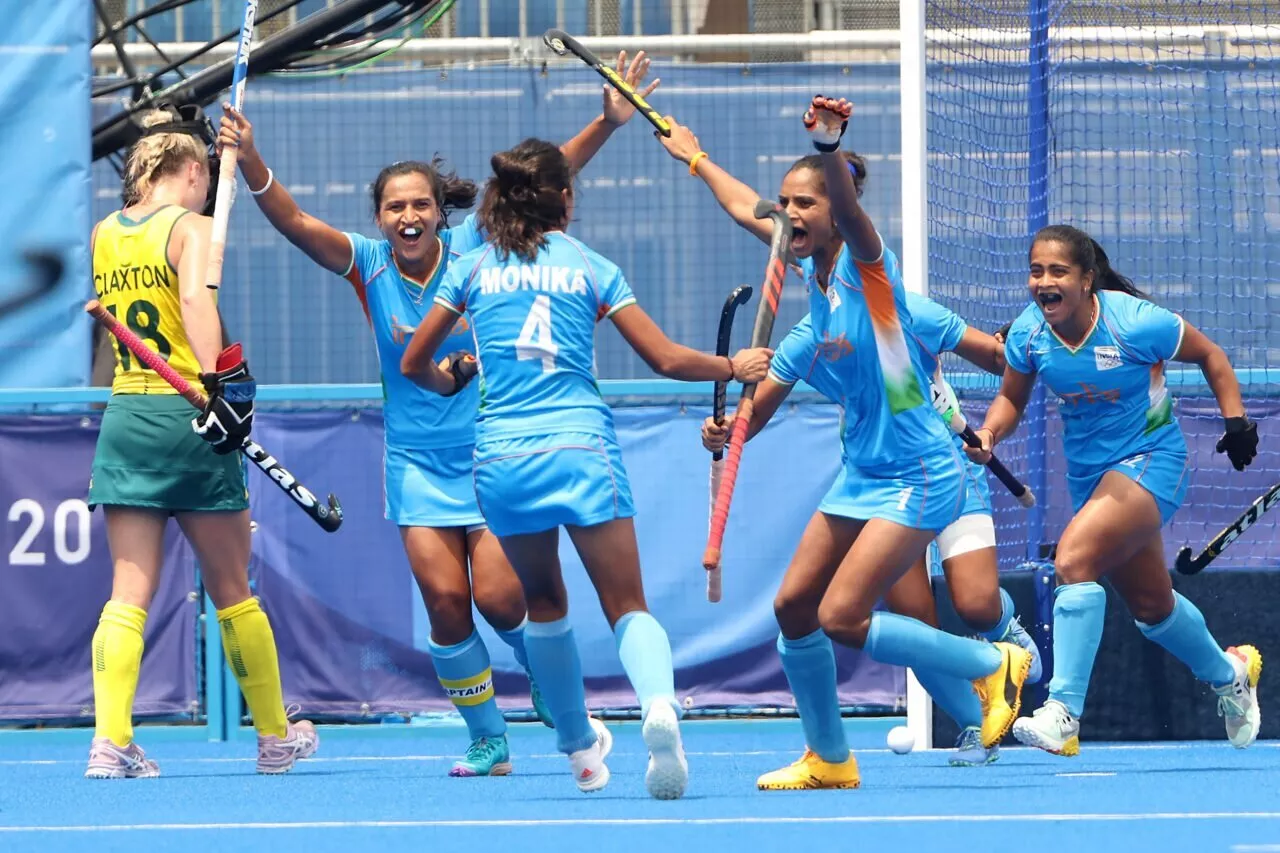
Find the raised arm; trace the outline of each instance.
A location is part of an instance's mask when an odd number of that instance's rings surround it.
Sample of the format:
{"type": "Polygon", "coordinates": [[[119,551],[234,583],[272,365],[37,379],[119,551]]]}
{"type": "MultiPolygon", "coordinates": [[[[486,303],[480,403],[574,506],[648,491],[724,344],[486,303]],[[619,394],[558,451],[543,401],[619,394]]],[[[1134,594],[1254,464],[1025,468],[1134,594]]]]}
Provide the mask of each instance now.
{"type": "Polygon", "coordinates": [[[698,139],[689,128],[681,125],[670,115],[664,118],[672,128],[670,138],[654,134],[666,150],[673,158],[689,167],[691,175],[701,178],[712,192],[717,202],[740,226],[767,244],[771,238],[771,226],[768,220],[756,219],[754,215],[755,204],[760,198],[758,194],[712,161],[710,157],[702,148],[698,139]]]}
{"type": "Polygon", "coordinates": [[[1182,341],[1172,360],[1198,365],[1218,404],[1225,422],[1225,433],[1216,446],[1216,452],[1226,453],[1236,470],[1243,470],[1256,456],[1258,442],[1257,425],[1248,419],[1243,402],[1238,379],[1224,350],[1184,319],[1182,341]]]}
{"type": "MultiPolygon", "coordinates": [[[[584,168],[607,141],[614,131],[629,121],[635,112],[634,106],[610,85],[604,84],[602,114],[593,120],[580,132],[561,146],[561,150],[569,161],[575,174],[584,168]]],[[[639,51],[628,66],[626,51],[619,51],[616,70],[633,89],[637,89],[646,77],[650,63],[644,51],[639,51]]],[[[658,87],[660,80],[656,79],[638,93],[645,99],[658,87]]]]}
{"type": "Polygon", "coordinates": [[[315,262],[329,271],[342,275],[350,269],[353,259],[353,248],[349,239],[343,232],[304,212],[267,166],[254,146],[252,125],[240,114],[224,103],[224,113],[218,139],[219,147],[229,145],[238,148],[238,160],[244,179],[260,209],[274,228],[315,262]]]}
{"type": "Polygon", "coordinates": [[[773,351],[766,348],[743,349],[732,358],[706,354],[678,344],[670,340],[639,305],[629,304],[610,315],[617,329],[627,342],[654,371],[669,378],[685,381],[726,381],[759,382],[765,378],[773,351]]]}
{"type": "Polygon", "coordinates": [[[821,155],[825,183],[832,213],[838,229],[856,261],[873,262],[879,259],[882,253],[881,240],[870,217],[860,205],[853,176],[839,150],[839,143],[851,115],[852,105],[845,99],[832,99],[816,95],[804,117],[804,125],[812,135],[814,147],[821,155]]]}

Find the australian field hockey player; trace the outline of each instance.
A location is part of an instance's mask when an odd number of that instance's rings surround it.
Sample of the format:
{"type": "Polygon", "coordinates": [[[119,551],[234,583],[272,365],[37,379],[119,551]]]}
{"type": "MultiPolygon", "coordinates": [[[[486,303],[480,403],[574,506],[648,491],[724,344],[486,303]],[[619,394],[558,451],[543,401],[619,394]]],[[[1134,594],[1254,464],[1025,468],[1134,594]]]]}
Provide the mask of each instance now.
{"type": "Polygon", "coordinates": [[[633,523],[634,507],[609,408],[601,398],[592,370],[596,324],[607,317],[642,358],[660,374],[680,380],[763,380],[771,353],[768,349],[744,350],[732,359],[700,353],[671,342],[641,308],[618,267],[564,232],[574,214],[573,169],[561,150],[549,143],[532,139],[494,157],[479,216],[489,243],[456,261],[435,296],[435,303],[405,352],[404,373],[437,394],[457,394],[471,376],[453,356],[437,366],[435,356],[464,317],[476,338],[482,402],[476,429],[475,490],[484,515],[519,576],[529,608],[526,644],[530,665],[554,719],[559,749],[568,756],[576,783],[582,791],[598,791],[609,782],[609,772],[587,718],[581,664],[568,615],[568,601],[558,558],[559,527],[565,527],[588,573],[616,639],[618,654],[641,705],[643,738],[650,754],[645,787],[655,799],[674,799],[684,794],[689,775],[678,724],[681,713],[675,694],[671,649],[665,631],[647,609],[633,523]]]}
{"type": "Polygon", "coordinates": [[[1032,301],[1007,331],[1005,379],[977,434],[984,449],[973,454],[979,461],[1018,425],[1038,376],[1057,398],[1063,424],[1068,486],[1075,514],[1060,537],[1055,558],[1057,579],[1053,615],[1054,672],[1045,704],[1013,727],[1019,741],[1059,755],[1078,755],[1080,722],[1105,615],[1106,594],[1098,582],[1105,576],[1126,604],[1140,631],[1182,661],[1198,679],[1212,685],[1230,743],[1244,749],[1257,738],[1260,721],[1256,690],[1263,660],[1254,646],[1220,647],[1194,604],[1172,589],[1161,532],[1184,500],[1189,480],[1188,450],[1165,383],[1164,364],[1172,360],[1199,366],[1221,409],[1225,432],[1217,447],[1241,471],[1256,457],[1258,431],[1246,414],[1235,374],[1224,351],[1180,316],[1155,304],[1112,268],[1103,248],[1077,228],[1057,225],[1038,231],[1029,250],[1029,288],[1032,301]]]}
{"type": "Polygon", "coordinates": [[[144,114],[142,138],[130,149],[125,166],[130,202],[95,225],[91,242],[96,296],[106,309],[155,349],[179,375],[208,394],[207,407],[192,421],[190,406],[172,387],[118,344],[111,397],[104,413],[89,484],[89,505],[103,507],[114,570],[112,591],[93,638],[92,657],[96,724],[86,775],[91,778],[155,777],[160,769],[133,740],[132,707],[138,681],[147,612],[160,580],[166,523],[172,515],[197,554],[206,591],[216,607],[225,652],[252,715],[258,735],[258,773],[280,774],[314,753],[319,739],[310,721],[289,722],[283,702],[276,647],[268,617],[249,590],[250,526],[247,491],[239,449],[252,427],[256,385],[237,344],[223,349],[215,294],[204,285],[212,219],[200,214],[209,194],[212,127],[197,108],[199,121],[169,109],[144,114]]]}
{"type": "MultiPolygon", "coordinates": [[[[477,187],[444,171],[441,162],[404,161],[383,168],[372,184],[373,215],[382,239],[342,232],[302,211],[257,153],[249,123],[228,108],[220,137],[225,144],[239,145],[240,168],[261,210],[276,229],[322,267],[348,279],[373,330],[384,387],[386,517],[398,525],[409,564],[423,598],[431,626],[430,650],[440,683],[467,724],[471,745],[449,773],[454,776],[506,775],[512,771],[506,723],[493,691],[489,653],[473,622],[471,601],[529,674],[533,704],[542,722],[554,726],[530,670],[525,645],[526,606],[519,582],[497,540],[489,533],[475,497],[472,474],[477,392],[470,388],[448,398],[425,392],[400,374],[400,359],[452,261],[483,242],[474,215],[449,228],[449,214],[473,206],[477,187]]],[[[581,169],[635,108],[606,86],[603,114],[562,147],[574,170],[581,169]]],[[[633,85],[640,85],[649,66],[642,52],[629,65],[620,53],[617,70],[633,85]]],[[[448,342],[448,351],[472,351],[470,328],[462,322],[448,342]]],[[[592,723],[608,751],[609,733],[601,723],[592,723]]]]}
{"type": "MultiPolygon", "coordinates": [[[[759,779],[760,788],[857,787],[861,777],[840,723],[831,641],[866,650],[874,659],[972,683],[982,703],[981,748],[997,744],[1014,720],[1033,655],[1016,644],[982,642],[946,634],[920,620],[872,609],[924,553],[929,541],[962,516],[968,490],[966,467],[951,434],[928,402],[929,370],[915,334],[897,259],[884,245],[858,199],[856,168],[838,149],[850,113],[847,102],[816,97],[804,116],[819,154],[788,172],[780,198],[795,226],[792,247],[805,276],[810,296],[810,321],[833,378],[833,391],[845,408],[843,492],[828,495],[809,525],[774,602],[781,630],[779,649],[805,728],[807,750],[797,763],[759,779]]],[[[738,209],[749,193],[700,151],[677,150],[669,140],[663,143],[708,183],[731,216],[758,235],[759,225],[749,225],[738,209]]],[[[696,140],[681,134],[681,144],[697,148],[696,140]]]]}

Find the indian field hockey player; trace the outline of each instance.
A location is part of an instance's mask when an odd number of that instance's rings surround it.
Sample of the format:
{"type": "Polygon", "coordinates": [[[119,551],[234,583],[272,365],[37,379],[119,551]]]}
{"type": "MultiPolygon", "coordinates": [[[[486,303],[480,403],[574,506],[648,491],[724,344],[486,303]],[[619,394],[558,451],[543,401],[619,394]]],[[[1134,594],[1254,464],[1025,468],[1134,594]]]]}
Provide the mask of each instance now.
{"type": "Polygon", "coordinates": [[[643,738],[650,754],[645,787],[655,799],[676,799],[684,794],[689,776],[678,724],[682,712],[675,695],[671,648],[665,630],[648,611],[641,576],[631,493],[608,406],[600,396],[593,370],[595,324],[607,317],[641,357],[660,374],[680,380],[763,380],[771,350],[753,348],[731,358],[704,354],[671,342],[641,308],[619,268],[565,232],[574,212],[573,169],[562,151],[550,143],[532,139],[494,157],[479,216],[489,243],[455,262],[435,297],[435,304],[415,334],[401,364],[405,374],[438,394],[458,393],[476,367],[481,377],[481,409],[476,431],[475,490],[486,519],[519,576],[530,611],[525,641],[530,664],[553,716],[560,750],[568,756],[578,788],[597,792],[609,782],[609,772],[586,714],[581,662],[568,615],[568,602],[558,557],[559,527],[565,527],[588,573],[616,640],[619,657],[641,704],[643,738]],[[456,353],[435,364],[435,356],[464,317],[478,342],[474,369],[456,353]]]}
{"type": "Polygon", "coordinates": [[[1101,246],[1075,227],[1056,225],[1038,231],[1029,250],[1029,288],[1032,301],[1008,330],[1003,384],[977,434],[984,448],[972,455],[983,461],[992,448],[1016,429],[1038,376],[1056,397],[1062,419],[1068,483],[1074,514],[1060,537],[1055,558],[1057,581],[1053,611],[1054,671],[1046,704],[1013,726],[1019,741],[1059,755],[1078,755],[1081,717],[1104,622],[1106,594],[1099,582],[1105,576],[1126,604],[1140,631],[1187,665],[1196,678],[1212,686],[1230,743],[1242,749],[1255,742],[1261,721],[1256,692],[1263,660],[1254,646],[1220,647],[1194,604],[1172,588],[1161,531],[1185,499],[1190,472],[1188,451],[1165,380],[1164,363],[1174,360],[1199,366],[1221,409],[1225,431],[1216,448],[1240,471],[1254,460],[1258,443],[1257,426],[1247,418],[1236,376],[1224,351],[1180,316],[1155,304],[1112,268],[1101,246]]]}
{"type": "Polygon", "coordinates": [[[104,307],[158,352],[181,377],[205,388],[207,407],[192,421],[189,404],[167,383],[119,344],[110,399],[102,419],[89,488],[88,505],[103,507],[114,572],[111,599],[105,604],[92,643],[95,727],[86,776],[92,778],[134,778],[159,776],[159,767],[133,739],[132,710],[142,658],[147,611],[161,579],[166,522],[172,515],[196,552],[205,589],[216,607],[225,653],[251,713],[258,736],[258,773],[282,774],[316,751],[319,738],[311,722],[287,720],[275,643],[270,622],[249,588],[250,526],[247,491],[239,448],[252,428],[256,384],[236,345],[223,349],[215,292],[204,286],[212,220],[200,213],[208,198],[213,130],[206,119],[191,120],[174,110],[156,110],[142,116],[143,135],[127,154],[125,180],[131,190],[128,204],[96,224],[91,239],[95,292],[104,307]]]}
{"type": "MultiPolygon", "coordinates": [[[[856,786],[859,777],[840,723],[832,642],[820,629],[818,612],[823,590],[785,582],[774,605],[780,627],[779,650],[803,722],[806,718],[806,754],[795,764],[761,777],[758,784],[766,789],[856,786]]],[[[969,489],[958,518],[939,533],[938,540],[957,612],[966,623],[989,640],[1014,642],[1031,654],[1030,675],[1039,678],[1039,652],[1016,618],[1011,599],[999,587],[989,489],[982,469],[969,464],[965,471],[969,489]]],[[[846,243],[833,217],[820,154],[797,159],[784,177],[778,200],[793,222],[792,253],[801,261],[811,293],[825,286],[846,243]]],[[[844,393],[831,366],[854,353],[848,337],[815,330],[810,314],[782,342],[767,379],[758,390],[750,436],[761,429],[798,379],[804,378],[835,402],[844,404],[844,393]]],[[[913,322],[906,342],[917,350],[927,375],[936,372],[938,352],[953,351],[985,370],[997,372],[1002,365],[997,342],[933,301],[909,292],[904,299],[913,322]]],[[[823,586],[849,546],[833,535],[824,514],[842,519],[844,524],[862,524],[869,512],[851,501],[846,471],[842,470],[803,537],[787,576],[800,579],[813,577],[812,563],[829,567],[813,581],[823,586]]],[[[723,208],[745,229],[766,241],[768,234],[751,212],[759,196],[711,160],[689,129],[672,121],[672,137],[660,140],[669,153],[705,181],[723,208]]],[[[951,763],[962,765],[989,763],[998,755],[996,744],[982,745],[981,708],[970,682],[926,668],[916,674],[962,729],[951,763]]],[[[936,614],[922,551],[912,568],[884,596],[890,611],[936,626],[936,614]]],[[[867,176],[864,160],[849,152],[841,152],[858,198],[867,176]]],[[[729,424],[718,427],[711,421],[704,425],[704,441],[712,449],[728,435],[729,424]]]]}
{"type": "MultiPolygon", "coordinates": [[[[966,471],[970,488],[961,516],[938,535],[936,542],[956,614],[979,635],[993,641],[1013,641],[1033,654],[1029,683],[1039,681],[1040,657],[1038,649],[1015,615],[1012,598],[999,587],[994,524],[985,469],[971,462],[966,471]]],[[[809,316],[804,317],[779,344],[767,378],[758,388],[748,439],[765,427],[797,382],[803,380],[836,404],[843,404],[826,363],[832,352],[815,338],[809,316]]],[[[948,760],[954,766],[985,765],[998,759],[998,746],[982,747],[980,733],[983,712],[970,683],[925,669],[916,673],[923,686],[960,728],[955,750],[948,760]]],[[[914,332],[927,357],[935,360],[940,352],[966,352],[975,363],[991,371],[997,361],[991,357],[991,337],[967,325],[953,313],[928,298],[908,292],[907,303],[913,319],[914,332]]],[[[924,554],[884,597],[888,611],[937,626],[938,621],[924,554]]],[[[786,672],[798,681],[806,676],[794,669],[785,631],[798,621],[809,620],[797,629],[802,632],[817,614],[799,614],[780,605],[776,615],[783,630],[778,641],[786,672]]],[[[841,516],[846,512],[839,499],[844,492],[844,450],[842,445],[841,468],[818,512],[841,516]]],[[[724,447],[734,424],[717,425],[710,417],[702,425],[702,442],[709,451],[724,447]]],[[[764,789],[795,788],[800,777],[789,767],[762,777],[759,784],[764,789]]],[[[806,787],[825,787],[826,775],[811,773],[806,787]]],[[[833,682],[829,696],[835,699],[834,665],[817,676],[829,674],[833,682]]],[[[840,739],[831,753],[847,754],[847,743],[840,739]]],[[[832,739],[816,733],[813,739],[824,744],[832,739]]]]}
{"type": "MultiPolygon", "coordinates": [[[[798,704],[809,717],[807,753],[796,764],[760,781],[765,787],[811,787],[815,772],[821,773],[824,787],[857,787],[861,782],[856,760],[847,748],[836,702],[832,641],[864,650],[875,660],[972,682],[982,705],[981,743],[984,748],[998,743],[1015,719],[1033,656],[1010,642],[990,643],[947,634],[919,620],[873,609],[919,558],[931,540],[961,516],[968,490],[963,456],[927,398],[930,379],[920,346],[911,343],[914,332],[897,258],[885,246],[859,202],[854,177],[838,147],[852,110],[848,103],[818,96],[810,104],[803,121],[818,152],[829,215],[844,242],[836,257],[811,252],[799,261],[808,284],[813,332],[832,347],[831,369],[845,407],[845,474],[841,516],[819,512],[810,523],[782,583],[775,609],[802,617],[783,625],[782,655],[798,704]]],[[[813,235],[806,226],[792,245],[798,255],[808,248],[813,235]]],[[[693,155],[690,170],[701,170],[707,158],[693,155]]]]}
{"type": "MultiPolygon", "coordinates": [[[[478,396],[473,388],[447,398],[425,392],[401,375],[399,361],[452,261],[481,244],[483,235],[474,215],[449,228],[449,213],[473,206],[476,184],[444,172],[441,162],[402,161],[383,168],[371,185],[374,215],[382,240],[343,232],[302,211],[257,152],[250,123],[227,107],[220,139],[239,148],[240,168],[261,210],[276,229],[322,267],[348,279],[373,330],[384,387],[386,517],[398,525],[409,564],[424,601],[431,627],[430,651],[440,683],[467,724],[471,744],[449,772],[454,776],[506,775],[512,771],[506,723],[493,690],[489,653],[473,622],[471,601],[529,674],[534,707],[544,724],[554,725],[529,666],[525,643],[526,605],[518,579],[477,506],[472,480],[474,429],[478,396]]],[[[575,172],[582,168],[617,128],[628,122],[635,109],[611,88],[605,86],[603,114],[562,147],[575,172]]],[[[618,72],[638,86],[648,71],[648,59],[640,52],[628,65],[625,52],[618,57],[618,72]]],[[[461,322],[448,343],[451,350],[471,349],[471,331],[461,322]]],[[[607,752],[610,734],[602,723],[592,722],[607,752]]]]}

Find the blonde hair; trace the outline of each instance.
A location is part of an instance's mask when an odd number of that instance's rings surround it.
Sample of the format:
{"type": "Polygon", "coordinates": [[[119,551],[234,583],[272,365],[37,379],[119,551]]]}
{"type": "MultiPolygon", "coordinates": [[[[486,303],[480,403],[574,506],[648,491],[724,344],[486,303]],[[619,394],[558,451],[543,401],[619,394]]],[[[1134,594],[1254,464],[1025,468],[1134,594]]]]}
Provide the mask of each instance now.
{"type": "MultiPolygon", "coordinates": [[[[161,178],[179,173],[188,161],[195,161],[207,165],[208,153],[205,144],[195,136],[183,133],[159,133],[142,137],[131,149],[127,157],[124,175],[126,203],[135,204],[145,200],[161,178]]],[[[175,116],[164,110],[150,110],[141,117],[139,122],[143,129],[174,120],[175,116]]]]}

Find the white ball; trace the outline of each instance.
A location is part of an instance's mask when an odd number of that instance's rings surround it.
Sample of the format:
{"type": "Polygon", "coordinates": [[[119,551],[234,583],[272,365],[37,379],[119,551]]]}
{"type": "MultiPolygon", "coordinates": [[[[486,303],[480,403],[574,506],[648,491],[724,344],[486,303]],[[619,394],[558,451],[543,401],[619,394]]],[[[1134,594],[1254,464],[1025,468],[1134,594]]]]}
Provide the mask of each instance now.
{"type": "Polygon", "coordinates": [[[892,751],[898,754],[906,754],[912,751],[914,744],[914,735],[906,726],[896,726],[889,731],[887,738],[888,745],[892,751]]]}
{"type": "Polygon", "coordinates": [[[686,696],[683,700],[682,704],[685,709],[692,709],[694,706],[694,700],[692,696],[686,696]]]}

